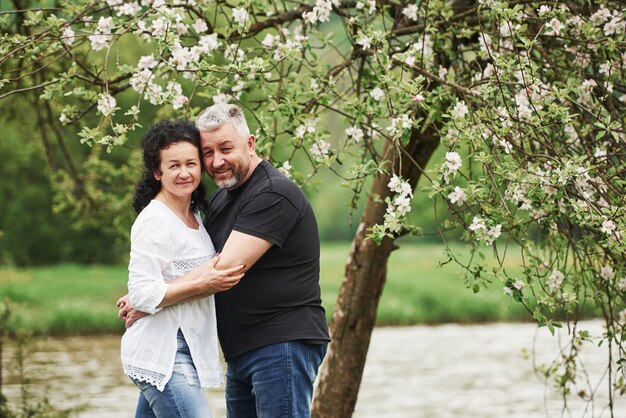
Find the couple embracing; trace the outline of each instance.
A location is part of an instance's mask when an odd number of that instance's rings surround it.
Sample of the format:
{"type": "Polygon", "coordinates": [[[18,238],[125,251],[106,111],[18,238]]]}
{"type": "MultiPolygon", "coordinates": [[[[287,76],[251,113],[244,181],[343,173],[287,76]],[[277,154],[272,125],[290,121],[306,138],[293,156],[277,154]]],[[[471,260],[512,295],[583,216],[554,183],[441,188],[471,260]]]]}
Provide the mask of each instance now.
{"type": "Polygon", "coordinates": [[[309,417],[314,380],[325,354],[329,338],[319,287],[319,235],[312,208],[301,190],[289,179],[256,154],[255,143],[242,110],[235,105],[214,105],[199,113],[195,125],[182,121],[162,121],[149,130],[142,140],[144,171],[137,185],[133,205],[138,214],[131,230],[128,294],[118,301],[119,313],[127,328],[121,343],[121,357],[124,371],[140,390],[135,417],[212,417],[203,388],[219,386],[223,380],[218,348],[218,338],[227,364],[225,392],[228,418],[264,417],[309,417]],[[203,168],[220,188],[208,201],[201,179],[203,168]]]}

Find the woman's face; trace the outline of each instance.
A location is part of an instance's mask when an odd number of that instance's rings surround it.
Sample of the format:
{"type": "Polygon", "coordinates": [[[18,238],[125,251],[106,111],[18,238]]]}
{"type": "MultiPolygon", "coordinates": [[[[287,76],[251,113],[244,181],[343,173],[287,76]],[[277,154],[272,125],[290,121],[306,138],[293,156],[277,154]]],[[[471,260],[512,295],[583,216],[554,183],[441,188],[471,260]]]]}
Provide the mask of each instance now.
{"type": "Polygon", "coordinates": [[[165,194],[169,197],[180,198],[189,198],[194,190],[198,187],[201,179],[202,172],[198,148],[190,142],[181,142],[173,143],[160,151],[160,172],[154,172],[155,178],[161,182],[161,192],[165,194]]]}

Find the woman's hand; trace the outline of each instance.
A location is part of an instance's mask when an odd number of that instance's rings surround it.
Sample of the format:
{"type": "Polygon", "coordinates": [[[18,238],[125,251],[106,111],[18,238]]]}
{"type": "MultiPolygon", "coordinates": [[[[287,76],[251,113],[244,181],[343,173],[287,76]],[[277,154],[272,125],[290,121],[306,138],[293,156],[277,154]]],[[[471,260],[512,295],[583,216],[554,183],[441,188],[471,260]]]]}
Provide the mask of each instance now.
{"type": "Polygon", "coordinates": [[[198,276],[197,280],[204,294],[208,295],[228,290],[237,284],[244,275],[245,265],[241,265],[227,269],[221,270],[216,269],[216,265],[219,261],[219,255],[217,255],[196,269],[198,276]]]}
{"type": "Polygon", "coordinates": [[[142,318],[148,314],[146,313],[135,309],[131,306],[128,293],[120,298],[117,302],[117,306],[119,309],[118,316],[121,320],[125,322],[125,327],[128,328],[136,321],[142,318]]]}

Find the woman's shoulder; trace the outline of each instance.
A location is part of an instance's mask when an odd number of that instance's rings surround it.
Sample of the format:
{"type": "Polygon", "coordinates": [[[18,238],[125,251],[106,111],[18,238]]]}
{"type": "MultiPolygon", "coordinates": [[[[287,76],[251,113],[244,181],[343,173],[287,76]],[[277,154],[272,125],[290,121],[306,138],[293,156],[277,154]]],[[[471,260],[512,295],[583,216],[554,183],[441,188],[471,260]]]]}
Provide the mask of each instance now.
{"type": "Polygon", "coordinates": [[[133,232],[143,230],[149,230],[156,233],[161,232],[165,232],[172,227],[171,215],[168,209],[161,203],[153,199],[137,216],[133,224],[131,229],[133,232]]]}

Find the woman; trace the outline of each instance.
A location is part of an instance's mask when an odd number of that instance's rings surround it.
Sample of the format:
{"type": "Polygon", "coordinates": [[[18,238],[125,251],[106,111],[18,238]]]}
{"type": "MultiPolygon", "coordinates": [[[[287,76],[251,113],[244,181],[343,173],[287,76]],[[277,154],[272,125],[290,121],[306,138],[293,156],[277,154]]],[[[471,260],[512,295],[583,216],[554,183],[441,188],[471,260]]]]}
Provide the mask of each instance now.
{"type": "Polygon", "coordinates": [[[217,260],[212,242],[204,228],[198,211],[205,203],[205,190],[201,182],[202,169],[198,131],[192,123],[162,121],[148,131],[142,141],[144,170],[136,189],[133,205],[138,215],[132,227],[128,285],[130,302],[135,309],[149,314],[135,322],[122,336],[121,357],[124,371],[141,391],[135,417],[212,417],[203,388],[219,386],[222,382],[222,372],[219,358],[213,293],[228,289],[238,282],[243,275],[241,267],[217,272],[214,267],[217,260]],[[186,295],[176,284],[182,281],[193,281],[196,288],[202,290],[202,297],[186,295]]]}

